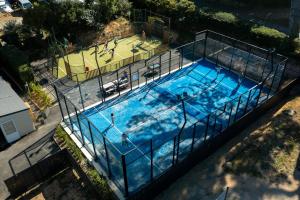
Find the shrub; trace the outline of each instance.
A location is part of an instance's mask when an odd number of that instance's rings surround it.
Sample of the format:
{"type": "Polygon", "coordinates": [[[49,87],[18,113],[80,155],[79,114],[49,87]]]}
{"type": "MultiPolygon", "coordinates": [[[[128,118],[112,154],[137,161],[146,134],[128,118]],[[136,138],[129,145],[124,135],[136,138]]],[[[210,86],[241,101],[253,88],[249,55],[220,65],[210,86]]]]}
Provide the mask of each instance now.
{"type": "Polygon", "coordinates": [[[51,106],[51,100],[47,94],[40,85],[36,84],[32,82],[30,83],[29,84],[30,94],[29,94],[31,98],[40,108],[42,110],[46,109],[46,108],[51,106]]]}
{"type": "Polygon", "coordinates": [[[294,53],[299,56],[300,56],[300,38],[295,38],[293,41],[293,43],[294,53]]]}
{"type": "Polygon", "coordinates": [[[270,28],[263,26],[258,26],[256,25],[251,28],[250,32],[257,40],[261,45],[273,47],[280,48],[284,49],[288,42],[289,44],[287,35],[275,29],[270,28]]]}
{"type": "Polygon", "coordinates": [[[238,22],[238,20],[235,15],[231,14],[233,13],[223,12],[217,12],[213,14],[212,13],[212,18],[218,21],[227,23],[232,24],[234,24],[238,22]]]}
{"type": "Polygon", "coordinates": [[[277,39],[284,39],[288,36],[287,35],[275,29],[270,28],[263,26],[255,26],[251,28],[251,32],[257,35],[257,36],[266,37],[277,39]]]}

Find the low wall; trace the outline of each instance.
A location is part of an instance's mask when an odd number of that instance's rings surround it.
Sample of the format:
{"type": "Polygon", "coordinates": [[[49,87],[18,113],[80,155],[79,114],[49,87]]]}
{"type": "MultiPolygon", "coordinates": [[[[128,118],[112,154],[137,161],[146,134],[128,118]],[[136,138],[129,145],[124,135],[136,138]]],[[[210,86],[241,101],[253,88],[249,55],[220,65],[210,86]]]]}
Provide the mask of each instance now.
{"type": "Polygon", "coordinates": [[[12,197],[18,196],[22,194],[40,183],[46,180],[52,176],[67,168],[71,166],[69,161],[66,158],[66,154],[69,153],[65,150],[62,150],[52,155],[24,170],[9,178],[4,181],[12,197]]]}

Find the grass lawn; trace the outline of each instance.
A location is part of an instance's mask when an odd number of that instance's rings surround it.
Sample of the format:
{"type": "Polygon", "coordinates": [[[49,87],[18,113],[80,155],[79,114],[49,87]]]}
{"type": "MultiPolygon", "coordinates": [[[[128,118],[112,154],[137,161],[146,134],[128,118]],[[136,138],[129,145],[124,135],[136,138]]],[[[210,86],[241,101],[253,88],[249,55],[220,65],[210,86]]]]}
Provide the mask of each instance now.
{"type": "MultiPolygon", "coordinates": [[[[99,67],[105,72],[113,71],[132,62],[133,61],[132,57],[135,56],[135,61],[149,58],[154,55],[166,49],[166,47],[162,45],[162,42],[156,38],[149,38],[142,44],[142,39],[139,35],[136,35],[118,40],[117,46],[116,47],[113,40],[109,42],[108,47],[108,52],[103,51],[105,45],[99,45],[97,55],[99,67]],[[111,49],[115,48],[115,53],[113,58],[111,55],[111,49]],[[136,46],[135,50],[133,50],[133,46],[136,46]]],[[[71,68],[71,72],[78,74],[79,80],[85,80],[85,67],[88,67],[90,72],[91,71],[98,68],[97,67],[95,56],[95,47],[90,48],[82,51],[76,52],[71,53],[64,57],[59,58],[58,64],[59,62],[58,79],[66,75],[66,72],[64,60],[69,63],[71,68]]]]}

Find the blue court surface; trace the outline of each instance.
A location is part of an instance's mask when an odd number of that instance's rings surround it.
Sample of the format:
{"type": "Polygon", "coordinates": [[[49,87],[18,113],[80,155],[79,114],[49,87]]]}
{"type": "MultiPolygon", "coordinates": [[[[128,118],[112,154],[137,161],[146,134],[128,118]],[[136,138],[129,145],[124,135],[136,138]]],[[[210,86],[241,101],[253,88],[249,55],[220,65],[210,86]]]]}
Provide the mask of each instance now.
{"type": "MultiPolygon", "coordinates": [[[[92,127],[93,134],[97,135],[94,140],[97,153],[104,156],[103,135],[106,139],[106,145],[109,153],[110,165],[113,177],[122,185],[122,171],[120,158],[121,154],[125,154],[127,168],[127,172],[129,191],[133,191],[149,181],[150,179],[150,155],[151,141],[152,139],[153,159],[153,177],[158,176],[171,166],[174,158],[174,149],[179,137],[173,139],[182,129],[179,141],[179,155],[175,155],[179,160],[184,158],[190,151],[192,140],[195,146],[200,145],[204,140],[204,135],[207,134],[206,139],[213,137],[230,125],[233,120],[237,120],[246,112],[252,108],[257,101],[257,97],[259,92],[259,87],[255,82],[239,76],[234,73],[224,69],[218,68],[213,64],[207,61],[203,60],[193,64],[145,85],[120,96],[88,109],[82,113],[94,124],[98,130],[92,127]],[[186,124],[182,130],[185,120],[183,105],[178,96],[183,99],[186,112],[186,124]],[[111,112],[114,114],[114,124],[112,124],[111,112]],[[127,138],[126,141],[121,137],[124,132],[127,138]],[[234,117],[229,118],[234,113],[234,117]],[[208,121],[208,114],[210,117],[208,121]]],[[[84,117],[80,115],[81,127],[86,141],[92,140],[88,131],[88,126],[84,117]]]]}

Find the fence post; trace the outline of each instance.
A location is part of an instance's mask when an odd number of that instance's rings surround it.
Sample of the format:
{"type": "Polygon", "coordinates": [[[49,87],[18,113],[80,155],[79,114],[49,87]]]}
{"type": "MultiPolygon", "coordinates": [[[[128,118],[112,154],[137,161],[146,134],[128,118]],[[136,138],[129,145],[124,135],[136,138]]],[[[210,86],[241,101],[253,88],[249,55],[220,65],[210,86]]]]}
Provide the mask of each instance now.
{"type": "Polygon", "coordinates": [[[282,83],[284,76],[286,70],[287,60],[285,60],[284,68],[283,68],[279,83],[277,88],[276,89],[277,92],[279,88],[282,83]]]}
{"type": "Polygon", "coordinates": [[[161,59],[162,55],[160,53],[159,59],[159,63],[160,67],[159,70],[159,78],[161,78],[161,72],[162,70],[161,69],[162,65],[161,60],[162,62],[162,57],[161,59]]]}
{"type": "Polygon", "coordinates": [[[129,194],[128,189],[128,184],[127,173],[126,164],[125,155],[122,155],[121,157],[122,163],[123,175],[124,181],[125,197],[128,197],[129,194]]]}
{"type": "Polygon", "coordinates": [[[171,72],[171,62],[172,56],[172,52],[173,51],[169,50],[169,75],[171,72]]]}
{"type": "Polygon", "coordinates": [[[237,118],[239,108],[242,95],[241,96],[240,94],[239,99],[237,106],[236,111],[234,118],[234,123],[236,120],[236,116],[237,118]]]}
{"type": "Polygon", "coordinates": [[[270,90],[269,91],[266,99],[268,99],[270,94],[271,93],[275,78],[278,70],[279,64],[278,64],[274,72],[272,81],[270,86],[270,90]]]}
{"type": "Polygon", "coordinates": [[[193,46],[192,55],[193,53],[192,58],[192,62],[195,62],[195,43],[197,42],[193,41],[193,46]]]}
{"type": "Polygon", "coordinates": [[[94,152],[96,159],[97,157],[97,155],[94,143],[93,135],[90,123],[91,122],[87,121],[88,123],[89,130],[91,138],[91,140],[94,152]]]}
{"type": "Polygon", "coordinates": [[[82,144],[84,147],[85,143],[84,138],[82,133],[82,129],[78,114],[78,112],[76,108],[77,107],[74,107],[76,115],[76,116],[78,123],[79,129],[81,136],[83,144],[82,144]]]}
{"type": "Polygon", "coordinates": [[[227,127],[231,126],[230,125],[231,118],[233,107],[233,105],[231,105],[231,107],[229,115],[228,123],[227,127]]]}
{"type": "Polygon", "coordinates": [[[119,84],[120,86],[119,81],[119,70],[116,71],[117,77],[117,88],[119,96],[120,96],[120,89],[119,84]]]}
{"type": "Polygon", "coordinates": [[[244,116],[247,111],[247,109],[249,102],[251,96],[252,90],[250,90],[247,100],[243,114],[244,116]]]}
{"type": "Polygon", "coordinates": [[[65,122],[65,121],[63,113],[61,104],[59,95],[57,89],[55,85],[54,86],[53,84],[54,88],[57,98],[57,100],[59,105],[60,111],[62,118],[63,121],[65,122]]]}
{"type": "Polygon", "coordinates": [[[129,64],[129,70],[130,78],[129,76],[130,80],[130,88],[132,91],[132,77],[131,64],[129,64]]]}
{"type": "Polygon", "coordinates": [[[68,116],[71,126],[72,133],[73,132],[74,132],[73,122],[72,121],[70,115],[68,106],[66,100],[65,96],[63,96],[66,108],[68,116]]]}
{"type": "Polygon", "coordinates": [[[208,31],[206,31],[205,34],[204,47],[203,57],[205,60],[206,56],[206,51],[207,43],[208,35],[208,31]]]}
{"type": "Polygon", "coordinates": [[[180,57],[179,64],[179,69],[182,69],[183,63],[183,47],[181,47],[180,50],[180,55],[179,59],[180,57]]]}
{"type": "Polygon", "coordinates": [[[173,155],[172,164],[174,167],[175,163],[175,158],[176,144],[176,137],[177,139],[176,135],[173,140],[173,155]]]}
{"type": "Polygon", "coordinates": [[[80,84],[78,80],[78,75],[76,74],[77,83],[79,90],[81,101],[83,110],[85,110],[83,96],[82,98],[82,93],[80,84]]]}
{"type": "Polygon", "coordinates": [[[206,128],[205,130],[204,141],[206,144],[208,131],[210,118],[210,113],[207,117],[206,128]]]}
{"type": "Polygon", "coordinates": [[[150,178],[151,176],[151,183],[153,179],[153,141],[151,138],[150,143],[150,151],[151,163],[150,168],[151,166],[150,176],[151,174],[150,178]]]}
{"type": "Polygon", "coordinates": [[[108,172],[108,176],[111,177],[111,171],[110,166],[109,157],[106,144],[106,140],[104,136],[102,136],[103,138],[104,147],[105,151],[107,164],[108,172]]]}
{"type": "Polygon", "coordinates": [[[233,51],[231,55],[231,58],[229,67],[229,71],[233,70],[232,69],[232,65],[234,54],[235,45],[234,44],[235,40],[232,44],[233,51]]]}
{"type": "Polygon", "coordinates": [[[193,129],[192,143],[191,146],[191,152],[193,152],[194,146],[195,137],[196,131],[196,124],[198,123],[195,123],[193,129]]]}

